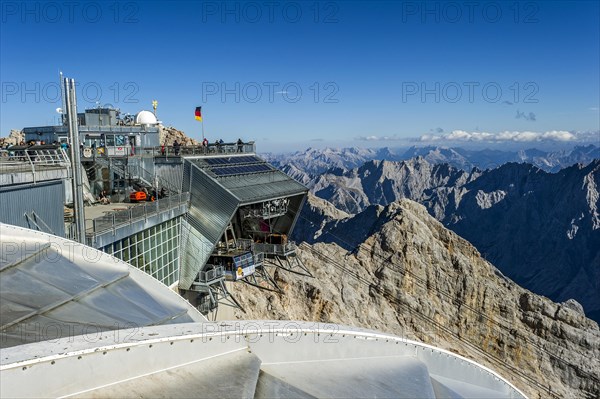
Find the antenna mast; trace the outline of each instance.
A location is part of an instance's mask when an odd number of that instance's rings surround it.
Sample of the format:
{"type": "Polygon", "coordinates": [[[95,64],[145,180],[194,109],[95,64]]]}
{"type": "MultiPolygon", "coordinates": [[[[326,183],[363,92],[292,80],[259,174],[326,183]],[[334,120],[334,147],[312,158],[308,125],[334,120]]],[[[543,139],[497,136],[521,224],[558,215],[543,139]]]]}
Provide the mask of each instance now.
{"type": "Polygon", "coordinates": [[[76,226],[77,240],[84,245],[86,240],[85,231],[85,224],[83,198],[82,170],[81,166],[79,137],[77,115],[76,92],[74,79],[64,78],[63,81],[66,106],[70,146],[70,153],[72,172],[72,189],[74,213],[76,226]]]}

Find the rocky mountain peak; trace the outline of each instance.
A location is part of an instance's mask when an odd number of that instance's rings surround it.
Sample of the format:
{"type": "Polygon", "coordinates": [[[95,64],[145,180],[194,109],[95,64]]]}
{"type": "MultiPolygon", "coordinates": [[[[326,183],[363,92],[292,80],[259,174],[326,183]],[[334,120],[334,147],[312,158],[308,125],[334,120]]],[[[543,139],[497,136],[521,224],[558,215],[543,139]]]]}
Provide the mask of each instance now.
{"type": "MultiPolygon", "coordinates": [[[[574,301],[558,304],[524,289],[506,277],[484,259],[473,245],[447,229],[430,215],[425,207],[407,199],[402,199],[386,206],[369,206],[365,211],[351,217],[329,221],[336,227],[324,232],[319,243],[301,245],[298,257],[315,277],[309,278],[286,272],[276,272],[275,277],[284,294],[271,293],[260,295],[243,285],[237,293],[247,313],[239,316],[246,318],[278,318],[339,323],[380,329],[440,346],[473,359],[497,371],[533,398],[547,398],[552,393],[562,397],[594,397],[600,395],[600,331],[597,323],[585,317],[574,301]],[[354,246],[347,247],[352,232],[356,233],[354,246]]],[[[312,202],[317,207],[323,202],[312,202]]]]}
{"type": "Polygon", "coordinates": [[[25,136],[22,130],[17,130],[11,129],[10,134],[6,137],[0,137],[0,148],[3,148],[8,145],[8,146],[13,145],[17,145],[20,143],[25,141],[25,136]]]}
{"type": "MultiPolygon", "coordinates": [[[[583,306],[587,315],[596,320],[600,320],[600,246],[600,158],[585,164],[577,164],[553,173],[545,171],[531,164],[510,162],[493,169],[465,171],[446,164],[431,164],[421,156],[407,161],[392,161],[370,160],[359,167],[340,174],[323,174],[308,184],[314,194],[331,202],[335,207],[352,214],[367,212],[356,220],[375,214],[372,205],[387,205],[406,197],[426,206],[428,212],[449,228],[473,243],[484,256],[500,268],[502,272],[520,284],[560,302],[573,297],[583,306]]],[[[340,221],[321,226],[321,237],[326,238],[328,230],[336,233],[345,222],[340,221]]],[[[347,249],[356,244],[357,234],[338,231],[347,244],[339,244],[347,249]]],[[[367,220],[355,231],[365,233],[370,231],[372,223],[367,220]]],[[[315,236],[310,234],[301,238],[310,242],[315,236]]]]}
{"type": "Polygon", "coordinates": [[[171,126],[160,126],[159,133],[159,138],[161,145],[172,146],[175,141],[176,141],[183,146],[197,146],[201,143],[196,140],[187,136],[184,132],[177,129],[171,126]]]}
{"type": "Polygon", "coordinates": [[[587,168],[590,172],[585,175],[583,186],[586,193],[586,198],[589,209],[589,215],[591,216],[592,228],[594,230],[600,229],[600,214],[599,210],[600,204],[600,194],[599,190],[600,184],[600,158],[591,163],[587,168]]]}

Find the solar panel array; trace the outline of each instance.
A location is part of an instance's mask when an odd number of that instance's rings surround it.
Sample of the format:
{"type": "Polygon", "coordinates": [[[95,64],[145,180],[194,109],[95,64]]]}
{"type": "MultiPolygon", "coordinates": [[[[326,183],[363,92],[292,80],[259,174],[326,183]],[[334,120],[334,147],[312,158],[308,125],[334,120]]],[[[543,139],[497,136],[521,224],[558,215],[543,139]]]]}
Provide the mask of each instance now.
{"type": "Polygon", "coordinates": [[[207,165],[210,171],[219,177],[226,176],[244,174],[270,171],[273,170],[265,161],[255,156],[231,156],[229,157],[223,157],[207,158],[203,160],[207,165]]]}
{"type": "Polygon", "coordinates": [[[264,172],[272,170],[270,166],[266,164],[260,164],[256,165],[245,165],[222,167],[210,169],[214,174],[218,176],[225,176],[241,174],[253,173],[260,172],[264,172]]]}
{"type": "Polygon", "coordinates": [[[261,163],[265,161],[255,156],[237,156],[235,157],[227,157],[207,158],[204,160],[208,165],[213,166],[221,166],[238,164],[261,163]]]}

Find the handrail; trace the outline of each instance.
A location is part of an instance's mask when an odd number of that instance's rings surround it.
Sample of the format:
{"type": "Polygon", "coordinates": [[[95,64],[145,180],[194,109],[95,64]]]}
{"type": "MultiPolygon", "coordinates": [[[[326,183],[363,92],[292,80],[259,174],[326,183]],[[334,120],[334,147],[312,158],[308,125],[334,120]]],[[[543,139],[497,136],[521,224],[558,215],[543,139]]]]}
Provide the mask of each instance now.
{"type": "Polygon", "coordinates": [[[130,224],[135,221],[149,217],[180,206],[189,202],[190,196],[188,192],[172,196],[152,202],[145,203],[142,205],[131,207],[125,210],[117,211],[107,215],[92,219],[86,219],[86,222],[91,222],[91,228],[87,228],[87,235],[94,235],[103,232],[113,230],[119,227],[130,224]]]}
{"type": "Polygon", "coordinates": [[[159,187],[165,187],[172,193],[181,194],[181,187],[175,187],[170,181],[150,172],[139,164],[129,164],[124,167],[109,162],[107,157],[97,157],[96,162],[106,167],[110,167],[113,172],[115,172],[124,179],[138,179],[150,186],[154,187],[156,182],[158,182],[159,187]]]}
{"type": "MultiPolygon", "coordinates": [[[[67,171],[70,171],[70,162],[65,152],[61,147],[55,146],[15,146],[0,150],[0,173],[13,171],[16,169],[20,172],[31,173],[33,183],[37,183],[38,177],[37,172],[46,167],[56,167],[67,168],[67,171]]],[[[0,183],[3,183],[2,179],[0,179],[0,183]]]]}
{"type": "Polygon", "coordinates": [[[210,143],[206,146],[200,145],[181,145],[177,146],[169,145],[153,146],[147,147],[131,145],[104,145],[100,147],[94,147],[93,157],[98,158],[110,158],[114,157],[118,158],[155,157],[169,157],[187,155],[218,156],[238,154],[247,154],[256,153],[256,146],[254,141],[245,143],[240,144],[234,143],[224,143],[220,144],[214,143],[210,143]]]}
{"type": "Polygon", "coordinates": [[[257,252],[262,252],[266,254],[273,255],[277,255],[286,256],[295,253],[297,247],[294,241],[289,241],[288,243],[282,244],[255,243],[254,242],[254,247],[257,252]]]}
{"type": "Polygon", "coordinates": [[[286,214],[288,210],[287,204],[273,205],[264,204],[261,209],[246,209],[242,211],[244,217],[261,217],[265,219],[286,214]]]}
{"type": "Polygon", "coordinates": [[[254,258],[254,265],[255,267],[259,267],[263,265],[264,261],[264,253],[262,252],[253,252],[254,258]]]}
{"type": "Polygon", "coordinates": [[[145,156],[174,156],[191,155],[214,156],[222,156],[227,154],[232,155],[232,154],[255,153],[256,151],[256,146],[254,141],[241,144],[231,143],[215,144],[217,143],[209,143],[206,147],[201,145],[191,146],[167,146],[145,147],[136,148],[136,153],[145,156]]]}
{"type": "Polygon", "coordinates": [[[248,250],[252,251],[254,242],[252,239],[246,239],[240,238],[236,240],[237,244],[237,248],[243,250],[248,250]]]}
{"type": "Polygon", "coordinates": [[[284,244],[279,244],[257,243],[250,239],[237,239],[237,244],[239,249],[248,250],[252,251],[255,254],[259,254],[279,255],[286,256],[291,254],[295,252],[297,247],[296,243],[294,241],[290,241],[284,244]]]}
{"type": "Polygon", "coordinates": [[[0,163],[3,166],[8,166],[12,165],[19,166],[27,165],[33,167],[36,165],[55,165],[64,166],[70,164],[69,159],[63,149],[59,147],[53,148],[44,148],[42,147],[36,148],[36,146],[28,147],[19,146],[19,147],[0,150],[0,163]]]}
{"type": "Polygon", "coordinates": [[[205,283],[207,284],[211,282],[219,280],[223,278],[224,278],[224,270],[223,266],[217,266],[213,268],[205,271],[200,271],[198,277],[200,283],[205,283]]]}

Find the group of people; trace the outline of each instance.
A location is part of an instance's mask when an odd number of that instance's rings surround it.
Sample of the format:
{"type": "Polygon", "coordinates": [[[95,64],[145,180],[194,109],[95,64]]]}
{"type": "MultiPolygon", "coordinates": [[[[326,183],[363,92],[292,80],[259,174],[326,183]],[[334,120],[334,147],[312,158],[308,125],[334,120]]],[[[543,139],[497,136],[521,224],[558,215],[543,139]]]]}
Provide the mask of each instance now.
{"type": "MultiPolygon", "coordinates": [[[[22,147],[27,146],[46,145],[46,142],[43,140],[31,140],[28,142],[24,142],[26,141],[22,140],[17,144],[12,144],[8,143],[4,144],[3,150],[4,149],[9,150],[10,148],[15,146],[22,147]]],[[[51,144],[56,145],[60,144],[56,140],[51,144]]]]}
{"type": "MultiPolygon", "coordinates": [[[[224,152],[223,147],[225,144],[223,140],[221,139],[216,139],[214,145],[218,153],[224,152]]],[[[244,142],[239,138],[236,143],[237,147],[237,152],[244,152],[244,142]]],[[[209,147],[208,141],[205,137],[202,142],[201,146],[204,150],[205,153],[208,152],[208,145],[209,147]]]]}
{"type": "MultiPolygon", "coordinates": [[[[204,138],[198,147],[201,153],[207,154],[207,153],[211,152],[210,146],[214,148],[213,152],[221,153],[225,152],[225,145],[233,146],[230,144],[226,144],[222,139],[218,139],[212,144],[210,144],[207,138],[204,138]]],[[[178,156],[181,154],[181,150],[182,144],[175,140],[172,146],[174,155],[178,156]]],[[[240,137],[235,144],[237,145],[237,152],[240,153],[244,152],[244,146],[245,144],[240,137]]],[[[167,147],[163,144],[160,148],[161,155],[167,155],[167,147]]]]}
{"type": "Polygon", "coordinates": [[[150,191],[145,187],[143,187],[140,191],[144,192],[146,194],[148,202],[149,201],[156,201],[154,200],[165,198],[167,195],[166,189],[163,187],[158,191],[154,188],[150,191]]]}
{"type": "MultiPolygon", "coordinates": [[[[173,146],[173,151],[175,155],[179,155],[181,151],[181,145],[176,139],[173,143],[172,148],[173,146]]],[[[162,144],[160,149],[161,153],[161,155],[166,155],[166,146],[163,144],[162,144]]]]}
{"type": "MultiPolygon", "coordinates": [[[[27,142],[23,140],[16,144],[8,143],[4,143],[0,149],[0,156],[10,158],[15,157],[19,160],[24,161],[28,160],[31,161],[35,161],[37,157],[36,156],[36,150],[40,150],[36,146],[44,146],[48,144],[43,140],[31,140],[27,142]]],[[[60,144],[56,140],[51,144],[56,147],[60,144]]]]}
{"type": "Polygon", "coordinates": [[[104,190],[103,189],[99,195],[98,200],[103,205],[109,204],[111,203],[110,199],[108,196],[107,192],[104,190]]]}

